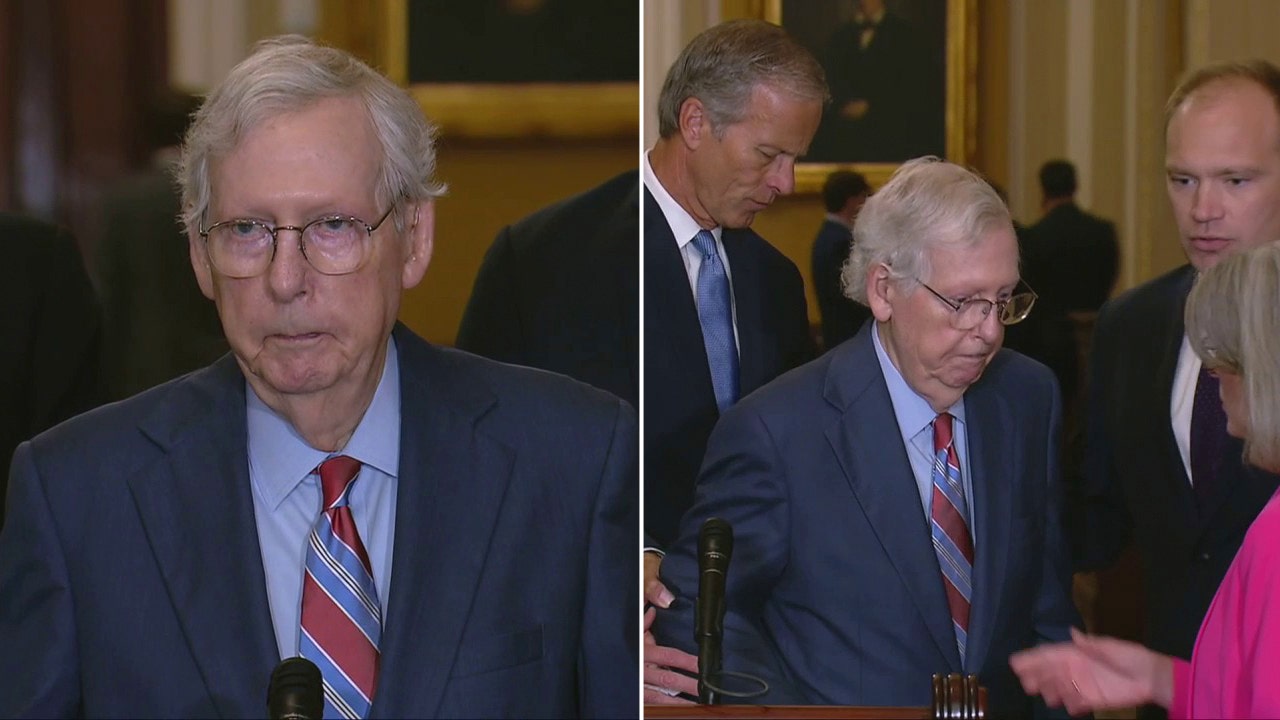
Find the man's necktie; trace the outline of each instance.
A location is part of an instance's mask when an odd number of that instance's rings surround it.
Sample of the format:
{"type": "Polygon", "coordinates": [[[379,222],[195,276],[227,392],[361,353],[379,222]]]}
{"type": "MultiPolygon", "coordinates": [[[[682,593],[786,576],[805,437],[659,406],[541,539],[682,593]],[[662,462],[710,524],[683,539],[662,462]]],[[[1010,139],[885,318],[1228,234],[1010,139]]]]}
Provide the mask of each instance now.
{"type": "Polygon", "coordinates": [[[1202,367],[1198,378],[1194,396],[1190,432],[1190,460],[1193,488],[1199,509],[1207,511],[1210,500],[1216,490],[1218,467],[1226,437],[1226,417],[1220,401],[1218,378],[1202,367]]]}
{"type": "Polygon", "coordinates": [[[692,241],[702,256],[697,278],[697,293],[698,313],[717,406],[722,413],[739,398],[739,362],[732,321],[732,304],[730,284],[718,252],[715,239],[710,231],[700,230],[692,241]]]}
{"type": "Polygon", "coordinates": [[[965,658],[971,595],[971,581],[974,550],[967,522],[967,504],[961,477],[959,459],[953,443],[952,416],[948,413],[940,413],[933,423],[934,459],[932,474],[933,486],[931,506],[932,540],[939,560],[961,660],[965,658]]]}
{"type": "Polygon", "coordinates": [[[360,462],[348,456],[335,456],[323,462],[318,468],[323,494],[323,510],[310,535],[306,557],[302,599],[300,649],[302,656],[315,662],[323,676],[326,718],[362,718],[367,716],[373,697],[378,671],[381,612],[367,552],[358,534],[348,503],[351,489],[361,466],[360,462]]]}

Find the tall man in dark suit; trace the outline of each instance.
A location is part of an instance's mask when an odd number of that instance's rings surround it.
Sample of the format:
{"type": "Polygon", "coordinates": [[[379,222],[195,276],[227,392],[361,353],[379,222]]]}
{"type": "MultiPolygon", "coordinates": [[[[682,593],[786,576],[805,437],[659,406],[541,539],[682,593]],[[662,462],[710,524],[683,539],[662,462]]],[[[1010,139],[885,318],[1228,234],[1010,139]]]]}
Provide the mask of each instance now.
{"type": "MultiPolygon", "coordinates": [[[[1227,436],[1214,376],[1204,372],[1184,333],[1183,307],[1196,273],[1217,263],[1225,255],[1280,238],[1280,70],[1268,62],[1215,64],[1192,73],[1170,96],[1166,114],[1167,191],[1189,263],[1116,298],[1101,309],[1091,358],[1085,469],[1080,489],[1084,507],[1074,532],[1079,570],[1108,566],[1131,540],[1137,543],[1146,598],[1144,644],[1157,652],[1189,658],[1201,621],[1251,522],[1277,487],[1280,478],[1242,465],[1241,442],[1227,436]]],[[[1164,713],[1148,707],[1143,712],[1155,718],[1164,713]]]]}
{"type": "Polygon", "coordinates": [[[584,193],[547,207],[501,231],[485,256],[458,332],[457,347],[497,360],[559,372],[611,392],[637,406],[639,391],[639,300],[638,281],[639,173],[631,169],[584,193]]]}
{"type": "Polygon", "coordinates": [[[1054,378],[1043,366],[1001,348],[1003,325],[1020,321],[1035,299],[1020,287],[1017,244],[1008,209],[984,180],[959,166],[926,157],[907,163],[866,203],[858,219],[846,283],[850,296],[868,304],[875,318],[854,339],[759,390],[727,412],[712,434],[693,506],[661,567],[661,579],[678,598],[653,624],[658,641],[690,648],[698,585],[698,528],[710,516],[722,517],[734,526],[735,546],[727,578],[723,668],[762,677],[771,687],[759,702],[893,706],[930,704],[932,673],[975,673],[989,690],[991,713],[998,717],[1028,717],[1033,708],[1007,664],[1010,653],[1042,641],[1066,638],[1076,615],[1070,599],[1067,547],[1059,516],[1058,431],[1060,408],[1054,378]]]}
{"type": "Polygon", "coordinates": [[[1079,367],[1074,325],[1070,313],[1096,312],[1109,297],[1118,273],[1118,247],[1114,224],[1085,211],[1074,202],[1077,186],[1075,166],[1064,160],[1051,160],[1042,166],[1039,175],[1042,191],[1044,216],[1029,228],[1023,263],[1023,276],[1039,295],[1037,311],[1029,323],[1035,332],[1025,352],[1048,365],[1057,375],[1066,402],[1071,403],[1075,397],[1079,367]]]}
{"type": "Polygon", "coordinates": [[[865,178],[859,173],[844,170],[831,173],[823,184],[822,197],[826,214],[812,246],[811,257],[811,273],[820,310],[823,348],[827,350],[854,336],[870,315],[868,307],[850,299],[844,294],[841,278],[844,263],[848,259],[852,241],[852,226],[870,191],[865,178]]]}
{"type": "MultiPolygon", "coordinates": [[[[0,380],[0,472],[7,468],[17,445],[57,423],[94,406],[100,401],[99,364],[102,320],[99,305],[74,238],[63,230],[38,220],[0,212],[0,250],[6,258],[7,276],[0,290],[0,380]]],[[[6,482],[0,476],[0,519],[3,515],[6,482]]]]}
{"type": "MultiPolygon", "coordinates": [[[[716,25],[695,37],[670,67],[659,96],[659,139],[641,164],[645,195],[645,518],[646,546],[660,546],[674,539],[679,520],[692,501],[694,481],[712,428],[722,412],[739,399],[813,355],[802,278],[794,264],[749,227],[758,212],[794,189],[794,166],[814,135],[827,94],[823,71],[813,56],[780,27],[761,21],[739,20],[716,25]]],[[[690,656],[646,644],[646,701],[660,702],[681,683],[675,675],[649,676],[660,665],[689,668],[690,656]]],[[[644,578],[647,599],[664,606],[670,595],[657,583],[658,553],[646,552],[644,578]]]]}
{"type": "Polygon", "coordinates": [[[761,21],[727,21],[700,34],[686,47],[667,74],[659,100],[659,140],[647,154],[642,170],[645,189],[645,459],[646,535],[659,544],[672,540],[680,517],[690,504],[694,480],[712,427],[723,410],[768,381],[813,356],[802,279],[794,264],[749,227],[758,212],[794,189],[794,164],[805,153],[819,119],[826,92],[821,69],[811,55],[782,29],[761,21]]]}
{"type": "Polygon", "coordinates": [[[434,200],[444,189],[434,177],[433,133],[411,96],[347,54],[294,37],[264,42],[207,98],[188,135],[182,163],[184,221],[199,287],[216,304],[232,353],[203,370],[72,420],[19,447],[13,463],[10,519],[0,536],[0,716],[262,717],[269,674],[280,659],[303,654],[322,668],[327,717],[634,716],[636,704],[636,462],[634,414],[622,401],[581,383],[429,345],[396,322],[401,292],[421,280],[431,258],[434,200]]]}

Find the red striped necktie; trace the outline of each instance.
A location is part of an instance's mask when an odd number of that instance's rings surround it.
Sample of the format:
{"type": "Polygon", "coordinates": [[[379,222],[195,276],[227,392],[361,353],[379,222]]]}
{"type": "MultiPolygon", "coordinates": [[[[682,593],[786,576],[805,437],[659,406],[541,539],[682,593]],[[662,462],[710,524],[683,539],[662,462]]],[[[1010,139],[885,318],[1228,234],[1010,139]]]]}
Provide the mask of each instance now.
{"type": "Polygon", "coordinates": [[[348,502],[352,487],[361,467],[360,462],[347,456],[335,456],[322,463],[317,470],[320,476],[323,496],[323,510],[309,537],[302,600],[300,647],[302,655],[316,663],[322,672],[325,701],[325,718],[362,718],[368,715],[377,679],[381,625],[381,612],[368,554],[358,534],[348,502]]]}
{"type": "Polygon", "coordinates": [[[937,553],[962,663],[965,657],[972,590],[971,580],[974,551],[967,520],[968,512],[958,455],[954,446],[952,428],[952,416],[948,413],[940,413],[933,422],[934,458],[932,473],[931,530],[934,547],[937,553]]]}

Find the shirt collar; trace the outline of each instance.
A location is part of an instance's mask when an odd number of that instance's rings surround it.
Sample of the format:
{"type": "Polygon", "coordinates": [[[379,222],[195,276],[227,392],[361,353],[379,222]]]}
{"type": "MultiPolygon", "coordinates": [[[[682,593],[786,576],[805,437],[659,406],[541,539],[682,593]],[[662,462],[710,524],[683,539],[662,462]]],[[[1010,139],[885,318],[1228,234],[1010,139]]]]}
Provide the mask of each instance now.
{"type": "MultiPolygon", "coordinates": [[[[311,447],[289,422],[269,408],[246,381],[246,401],[249,461],[251,468],[251,477],[263,499],[274,509],[324,460],[332,454],[311,447]]],[[[396,345],[389,337],[384,368],[372,401],[346,445],[338,454],[348,455],[392,478],[398,477],[400,433],[400,383],[396,345]]]]}
{"type": "MultiPolygon", "coordinates": [[[[695,235],[703,229],[692,217],[668,192],[658,179],[652,169],[649,159],[650,150],[645,153],[642,165],[644,185],[653,196],[664,216],[676,240],[678,248],[682,250],[692,241],[695,235]]],[[[718,242],[721,237],[722,229],[718,225],[710,231],[718,242]]]]}
{"type": "MultiPolygon", "coordinates": [[[[888,387],[895,415],[902,436],[909,439],[918,434],[922,429],[930,426],[937,414],[926,400],[911,388],[885,351],[879,336],[881,325],[877,321],[873,326],[873,344],[880,367],[888,387]]],[[[964,396],[947,410],[962,425],[965,421],[964,396]]]]}

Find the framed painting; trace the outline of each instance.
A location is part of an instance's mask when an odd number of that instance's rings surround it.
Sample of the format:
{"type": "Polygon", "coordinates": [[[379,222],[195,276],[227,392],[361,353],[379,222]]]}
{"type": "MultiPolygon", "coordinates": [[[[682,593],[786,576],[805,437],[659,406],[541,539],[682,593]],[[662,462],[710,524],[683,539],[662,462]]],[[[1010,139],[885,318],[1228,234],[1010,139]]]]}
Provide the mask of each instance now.
{"type": "Polygon", "coordinates": [[[374,47],[377,62],[391,79],[406,86],[447,138],[606,138],[638,136],[639,17],[633,0],[381,0],[377,5],[380,15],[374,47]]]}
{"type": "Polygon", "coordinates": [[[826,73],[832,96],[805,161],[797,165],[796,178],[798,192],[818,192],[826,175],[837,169],[851,169],[863,174],[874,188],[880,186],[902,161],[922,155],[938,155],[959,163],[968,163],[974,152],[976,133],[977,30],[975,0],[721,0],[725,17],[758,17],[784,26],[820,60],[826,73]]]}

